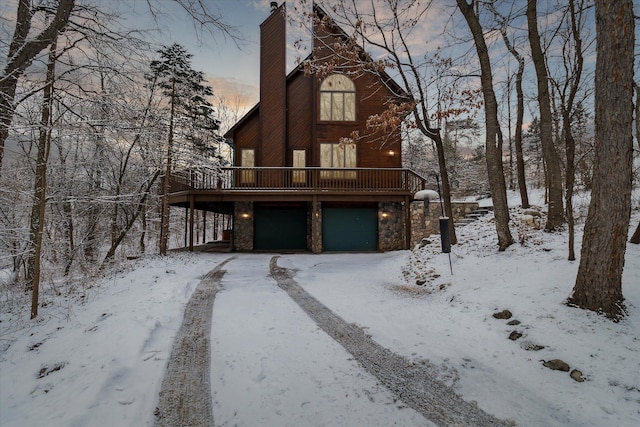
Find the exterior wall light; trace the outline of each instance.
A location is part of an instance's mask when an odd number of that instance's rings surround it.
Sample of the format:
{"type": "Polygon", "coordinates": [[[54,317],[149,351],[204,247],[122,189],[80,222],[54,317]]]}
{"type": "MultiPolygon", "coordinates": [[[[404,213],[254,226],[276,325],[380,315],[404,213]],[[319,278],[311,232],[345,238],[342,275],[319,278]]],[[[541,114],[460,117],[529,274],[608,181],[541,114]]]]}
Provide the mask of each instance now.
{"type": "Polygon", "coordinates": [[[382,216],[383,219],[385,219],[389,217],[389,213],[387,212],[382,212],[381,216],[382,216]]]}
{"type": "Polygon", "coordinates": [[[244,219],[248,219],[252,216],[250,214],[245,212],[246,213],[242,213],[241,216],[244,219]]]}
{"type": "Polygon", "coordinates": [[[395,152],[394,150],[389,150],[388,153],[389,157],[394,157],[396,153],[395,152]]]}

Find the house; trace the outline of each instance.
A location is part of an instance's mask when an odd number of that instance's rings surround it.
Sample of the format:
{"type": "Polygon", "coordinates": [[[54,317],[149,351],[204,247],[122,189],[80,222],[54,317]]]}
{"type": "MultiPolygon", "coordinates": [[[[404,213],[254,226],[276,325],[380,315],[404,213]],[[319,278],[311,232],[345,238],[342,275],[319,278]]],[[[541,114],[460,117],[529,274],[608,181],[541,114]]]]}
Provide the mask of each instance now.
{"type": "MultiPolygon", "coordinates": [[[[366,121],[370,116],[383,113],[390,104],[402,101],[403,92],[389,76],[350,72],[348,59],[332,65],[331,72],[322,77],[306,74],[300,65],[286,75],[286,27],[285,4],[272,3],[272,12],[261,25],[260,72],[260,101],[224,135],[234,145],[233,166],[216,172],[196,171],[172,177],[170,204],[189,209],[189,247],[193,248],[194,209],[225,213],[233,215],[232,244],[235,251],[381,251],[407,249],[423,236],[412,235],[412,222],[424,222],[424,214],[416,216],[415,212],[423,203],[412,201],[415,193],[426,188],[426,179],[403,167],[400,129],[394,128],[382,133],[369,131],[366,121]],[[354,135],[359,135],[353,142],[343,142],[354,135]]],[[[320,7],[314,6],[314,12],[323,21],[314,25],[312,38],[315,58],[330,58],[328,47],[336,40],[347,36],[320,7]]]]}

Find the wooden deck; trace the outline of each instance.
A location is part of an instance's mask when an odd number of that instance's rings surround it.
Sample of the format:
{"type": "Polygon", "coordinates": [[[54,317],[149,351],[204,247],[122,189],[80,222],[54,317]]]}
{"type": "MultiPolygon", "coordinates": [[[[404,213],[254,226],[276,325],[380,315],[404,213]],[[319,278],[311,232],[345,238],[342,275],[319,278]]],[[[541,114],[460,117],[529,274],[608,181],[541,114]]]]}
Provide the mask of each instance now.
{"type": "Polygon", "coordinates": [[[240,201],[337,201],[365,202],[384,201],[405,201],[418,191],[425,189],[426,179],[408,169],[378,168],[330,169],[326,168],[282,168],[260,167],[249,168],[237,167],[225,167],[218,170],[190,170],[173,173],[170,182],[170,204],[174,206],[193,207],[197,209],[229,213],[233,202],[240,201]]]}

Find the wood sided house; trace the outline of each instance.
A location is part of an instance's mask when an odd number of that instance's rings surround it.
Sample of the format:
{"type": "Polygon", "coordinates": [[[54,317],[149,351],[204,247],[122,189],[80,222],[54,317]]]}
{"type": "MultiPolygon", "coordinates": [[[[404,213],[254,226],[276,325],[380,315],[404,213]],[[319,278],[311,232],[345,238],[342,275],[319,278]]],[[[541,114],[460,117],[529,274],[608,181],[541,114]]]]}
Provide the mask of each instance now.
{"type": "MultiPolygon", "coordinates": [[[[384,80],[369,73],[348,74],[339,67],[321,80],[316,75],[306,75],[301,65],[286,75],[286,26],[285,5],[272,4],[272,13],[261,25],[260,72],[260,101],[224,135],[234,145],[233,166],[215,172],[193,171],[171,176],[170,205],[189,209],[189,248],[193,249],[194,210],[231,214],[233,218],[232,249],[238,251],[309,251],[315,253],[326,251],[382,251],[408,249],[424,236],[425,213],[422,202],[413,202],[413,195],[426,187],[425,179],[408,169],[402,168],[402,148],[399,128],[386,133],[384,145],[367,128],[367,118],[386,110],[390,102],[400,102],[403,92],[389,77],[384,80]],[[360,136],[354,144],[342,144],[341,138],[350,137],[355,130],[360,136]]],[[[315,24],[313,31],[313,55],[325,55],[333,39],[347,36],[319,7],[313,11],[323,20],[323,25],[315,24]]]]}

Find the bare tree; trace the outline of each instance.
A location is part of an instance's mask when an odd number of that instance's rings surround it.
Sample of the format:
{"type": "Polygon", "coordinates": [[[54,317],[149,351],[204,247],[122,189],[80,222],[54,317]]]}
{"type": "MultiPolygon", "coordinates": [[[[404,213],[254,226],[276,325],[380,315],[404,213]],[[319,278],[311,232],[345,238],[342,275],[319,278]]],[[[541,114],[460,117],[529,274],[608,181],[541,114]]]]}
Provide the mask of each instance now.
{"type": "Polygon", "coordinates": [[[632,179],[633,143],[633,79],[635,26],[632,0],[621,0],[614,2],[606,0],[595,0],[597,54],[595,76],[595,133],[596,147],[593,185],[590,205],[584,229],[580,263],[574,288],[567,303],[586,309],[602,313],[612,319],[617,320],[626,315],[622,290],[622,274],[630,219],[632,179]]]}
{"type": "Polygon", "coordinates": [[[50,50],[46,76],[46,84],[43,95],[41,119],[39,126],[39,135],[37,147],[36,173],[34,183],[34,195],[31,213],[27,268],[27,287],[32,290],[31,319],[35,318],[38,313],[40,278],[40,266],[45,216],[47,181],[47,164],[49,156],[51,143],[51,114],[55,75],[56,53],[56,38],[50,43],[50,50]]]}
{"type": "Polygon", "coordinates": [[[31,0],[19,0],[17,9],[15,30],[9,48],[7,56],[7,63],[0,76],[0,171],[1,171],[5,142],[8,136],[14,112],[14,100],[18,81],[25,71],[42,50],[48,47],[68,23],[73,8],[76,0],[60,0],[54,10],[45,10],[45,14],[53,12],[53,18],[45,28],[33,37],[28,37],[32,27],[35,11],[31,0]]]}
{"type": "Polygon", "coordinates": [[[556,87],[562,123],[562,138],[565,144],[566,165],[565,176],[565,201],[568,229],[568,260],[573,261],[575,257],[574,243],[575,239],[575,222],[573,206],[573,196],[575,184],[575,167],[576,143],[572,127],[577,97],[581,84],[584,60],[583,55],[583,42],[582,33],[586,10],[586,5],[584,1],[568,0],[566,19],[567,31],[562,31],[563,45],[563,69],[562,84],[556,79],[550,80],[556,87]]]}
{"type": "Polygon", "coordinates": [[[509,19],[501,15],[491,2],[489,6],[498,20],[500,33],[508,50],[516,60],[518,64],[518,68],[516,72],[515,84],[517,101],[516,106],[516,117],[514,141],[516,156],[516,165],[518,185],[521,201],[522,208],[529,208],[530,206],[528,195],[523,150],[523,134],[522,129],[524,117],[524,95],[522,82],[525,68],[525,59],[516,48],[511,40],[507,32],[509,19]]]}
{"type": "Polygon", "coordinates": [[[527,0],[527,20],[532,59],[535,67],[537,80],[537,94],[540,113],[540,136],[546,174],[545,180],[548,191],[548,212],[545,230],[552,231],[565,223],[563,204],[562,183],[562,176],[559,157],[554,146],[552,129],[553,121],[551,110],[551,100],[549,92],[549,78],[544,54],[541,44],[537,20],[537,0],[527,0]]]}
{"type": "Polygon", "coordinates": [[[469,3],[465,0],[456,0],[458,7],[466,21],[473,38],[480,65],[481,73],[480,77],[485,108],[486,159],[490,189],[493,201],[499,250],[503,251],[514,242],[509,227],[509,213],[502,160],[502,149],[503,143],[498,116],[498,105],[494,89],[491,63],[487,46],[484,38],[483,29],[480,23],[478,15],[474,10],[477,5],[477,1],[473,0],[469,3]]]}

